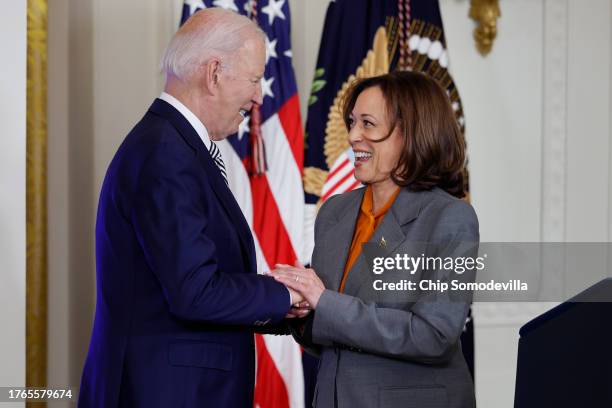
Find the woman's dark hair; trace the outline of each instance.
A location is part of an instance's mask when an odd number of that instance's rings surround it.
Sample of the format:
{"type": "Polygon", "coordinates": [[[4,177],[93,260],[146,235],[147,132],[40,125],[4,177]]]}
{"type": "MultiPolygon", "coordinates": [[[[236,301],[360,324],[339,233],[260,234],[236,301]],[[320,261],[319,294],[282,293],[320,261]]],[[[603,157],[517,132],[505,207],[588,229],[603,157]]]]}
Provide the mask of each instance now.
{"type": "Polygon", "coordinates": [[[464,184],[465,148],[464,139],[457,122],[446,91],[433,79],[423,74],[407,71],[398,71],[383,75],[359,80],[352,84],[345,97],[343,105],[343,117],[346,127],[350,130],[350,116],[359,95],[368,88],[377,87],[381,90],[386,103],[389,132],[386,136],[373,142],[383,141],[390,137],[397,126],[403,139],[403,146],[398,163],[391,173],[391,178],[397,185],[407,186],[414,191],[429,190],[436,186],[459,198],[465,197],[464,184]]]}

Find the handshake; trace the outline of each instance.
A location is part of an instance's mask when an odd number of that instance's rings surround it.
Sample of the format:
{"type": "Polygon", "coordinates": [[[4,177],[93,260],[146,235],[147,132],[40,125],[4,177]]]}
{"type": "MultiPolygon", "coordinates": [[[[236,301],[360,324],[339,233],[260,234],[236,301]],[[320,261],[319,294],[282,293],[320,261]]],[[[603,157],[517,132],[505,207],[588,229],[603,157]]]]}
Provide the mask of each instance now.
{"type": "Polygon", "coordinates": [[[267,274],[286,286],[290,292],[292,301],[292,306],[285,318],[299,318],[304,317],[310,313],[310,311],[316,309],[319,299],[325,288],[323,283],[313,269],[305,268],[298,260],[294,266],[283,264],[276,264],[275,269],[267,274]]]}

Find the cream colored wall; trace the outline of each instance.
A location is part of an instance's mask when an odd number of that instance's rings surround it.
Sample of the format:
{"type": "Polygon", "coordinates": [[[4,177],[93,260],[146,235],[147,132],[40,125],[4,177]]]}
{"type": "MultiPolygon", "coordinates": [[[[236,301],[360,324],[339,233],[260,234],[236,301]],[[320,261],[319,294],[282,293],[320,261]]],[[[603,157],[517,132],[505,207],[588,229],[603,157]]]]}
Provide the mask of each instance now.
{"type": "MultiPolygon", "coordinates": [[[[499,34],[492,54],[483,59],[474,50],[471,37],[472,22],[466,18],[470,3],[466,0],[440,0],[450,54],[451,68],[462,95],[466,117],[473,204],[479,216],[482,242],[509,241],[612,241],[612,178],[611,167],[612,129],[610,122],[612,107],[612,2],[608,0],[592,0],[587,6],[580,0],[506,0],[501,2],[503,16],[499,21],[499,34]]],[[[474,308],[476,333],[476,392],[479,406],[512,407],[513,402],[519,329],[526,321],[554,305],[529,303],[513,304],[478,303],[474,308]]]]}
{"type": "Polygon", "coordinates": [[[49,344],[48,381],[50,385],[78,387],[79,375],[89,334],[93,307],[93,220],[94,208],[93,203],[92,138],[93,134],[92,117],[92,24],[91,3],[87,1],[57,0],[50,4],[48,30],[48,104],[49,108],[48,161],[49,277],[49,344]]]}
{"type": "MultiPolygon", "coordinates": [[[[26,104],[26,0],[12,2],[11,7],[4,7],[0,17],[0,54],[4,58],[0,68],[0,156],[0,270],[2,274],[2,282],[0,286],[0,324],[2,328],[0,339],[0,386],[25,386],[25,287],[26,273],[25,188],[26,104]]],[[[5,406],[22,407],[24,403],[10,403],[5,406]]]]}
{"type": "Polygon", "coordinates": [[[175,29],[175,5],[170,1],[150,1],[146,3],[116,0],[94,1],[95,28],[93,35],[94,79],[93,83],[94,135],[93,139],[95,188],[97,193],[103,180],[108,164],[124,137],[142,116],[155,97],[159,95],[162,86],[158,66],[162,50],[175,29]]]}
{"type": "MultiPolygon", "coordinates": [[[[483,241],[604,240],[612,239],[612,151],[610,118],[612,114],[611,0],[591,0],[588,8],[579,0],[503,0],[498,39],[492,54],[485,59],[476,53],[471,36],[473,24],[468,17],[469,0],[441,0],[451,60],[451,67],[463,98],[467,121],[473,203],[479,215],[483,241]]],[[[162,79],[156,69],[162,50],[178,22],[181,0],[154,0],[146,3],[120,0],[57,0],[50,2],[49,39],[49,167],[50,273],[49,383],[78,385],[89,336],[94,304],[93,226],[98,192],[106,167],[120,142],[161,89],[162,79]]],[[[477,389],[479,406],[512,407],[518,327],[549,305],[476,305],[477,389]]],[[[327,0],[291,0],[294,64],[304,113],[317,55],[327,0]]]]}
{"type": "Polygon", "coordinates": [[[69,4],[68,0],[58,0],[48,10],[48,103],[48,228],[49,235],[48,244],[49,257],[48,266],[48,316],[49,320],[48,331],[48,384],[57,386],[76,385],[70,379],[70,309],[70,283],[69,279],[70,253],[69,231],[70,227],[68,187],[70,182],[69,163],[69,134],[68,87],[69,79],[68,48],[69,31],[68,26],[69,4]]]}

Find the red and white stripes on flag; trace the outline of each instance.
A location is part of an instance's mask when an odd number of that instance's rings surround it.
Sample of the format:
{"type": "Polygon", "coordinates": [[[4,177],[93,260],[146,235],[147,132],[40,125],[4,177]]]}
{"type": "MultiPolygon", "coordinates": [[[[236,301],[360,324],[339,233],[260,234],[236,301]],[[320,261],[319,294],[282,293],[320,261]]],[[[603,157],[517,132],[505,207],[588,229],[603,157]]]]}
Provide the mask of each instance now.
{"type": "MultiPolygon", "coordinates": [[[[270,271],[278,263],[293,264],[300,254],[302,246],[304,201],[301,181],[303,166],[303,140],[297,93],[280,111],[261,124],[268,163],[268,172],[259,176],[250,176],[244,164],[229,141],[217,142],[226,164],[229,185],[252,230],[257,254],[258,273],[270,271]]],[[[300,346],[289,336],[256,335],[257,355],[257,376],[255,396],[255,405],[261,408],[304,407],[304,382],[300,346]]]]}

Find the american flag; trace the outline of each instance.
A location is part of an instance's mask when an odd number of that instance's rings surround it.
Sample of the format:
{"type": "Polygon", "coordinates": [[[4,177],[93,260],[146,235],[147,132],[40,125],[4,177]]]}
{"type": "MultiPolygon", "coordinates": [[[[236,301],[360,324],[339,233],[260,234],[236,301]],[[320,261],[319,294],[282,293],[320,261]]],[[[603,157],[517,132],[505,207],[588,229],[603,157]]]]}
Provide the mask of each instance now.
{"type": "MultiPolygon", "coordinates": [[[[221,151],[227,169],[229,185],[252,230],[256,248],[259,273],[268,271],[278,263],[293,264],[301,255],[303,244],[304,196],[302,182],[304,141],[296,82],[292,64],[292,55],[290,37],[290,16],[288,0],[184,0],[181,23],[198,10],[210,7],[226,8],[255,19],[266,35],[266,70],[262,79],[263,103],[259,112],[259,117],[252,121],[248,117],[241,125],[238,133],[217,144],[221,151]],[[262,166],[265,161],[268,170],[259,175],[252,173],[255,162],[262,166]],[[253,133],[260,129],[260,139],[253,133]],[[259,122],[261,126],[254,126],[251,122],[259,122]],[[266,160],[260,160],[264,151],[266,160]],[[262,140],[266,150],[261,150],[262,140]]],[[[256,335],[257,357],[257,374],[254,403],[257,408],[305,407],[301,348],[288,336],[278,336],[256,335]]]]}

